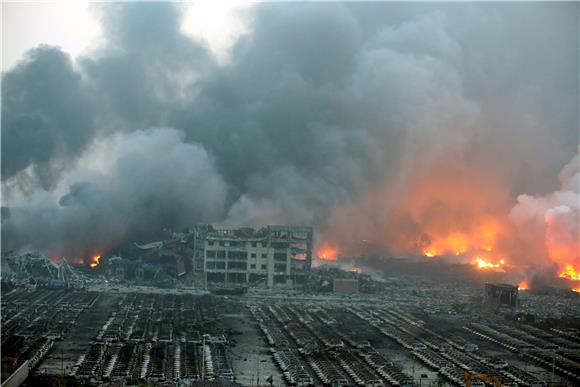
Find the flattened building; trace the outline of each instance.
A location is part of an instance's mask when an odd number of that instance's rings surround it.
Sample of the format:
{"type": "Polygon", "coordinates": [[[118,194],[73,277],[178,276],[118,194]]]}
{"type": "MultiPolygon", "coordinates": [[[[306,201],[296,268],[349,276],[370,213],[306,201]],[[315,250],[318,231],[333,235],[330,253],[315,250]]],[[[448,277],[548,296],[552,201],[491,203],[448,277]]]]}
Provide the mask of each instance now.
{"type": "Polygon", "coordinates": [[[293,288],[301,286],[305,283],[311,267],[313,240],[313,229],[309,227],[277,226],[269,226],[256,230],[250,228],[228,229],[216,229],[209,225],[200,225],[195,228],[194,256],[193,256],[195,272],[203,275],[205,284],[209,286],[215,285],[236,286],[244,285],[293,288]]]}

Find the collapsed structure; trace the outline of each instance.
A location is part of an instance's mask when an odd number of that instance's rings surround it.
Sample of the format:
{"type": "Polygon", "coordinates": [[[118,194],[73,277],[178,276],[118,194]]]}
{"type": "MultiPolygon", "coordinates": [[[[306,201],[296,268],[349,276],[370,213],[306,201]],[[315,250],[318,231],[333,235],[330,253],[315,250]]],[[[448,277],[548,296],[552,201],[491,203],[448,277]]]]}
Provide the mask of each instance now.
{"type": "Polygon", "coordinates": [[[199,225],[194,228],[194,243],[193,266],[196,275],[201,275],[206,285],[241,286],[249,285],[258,286],[293,288],[303,286],[306,282],[311,267],[313,240],[313,229],[309,227],[279,226],[270,225],[258,230],[250,228],[228,229],[216,229],[210,225],[199,225]]]}

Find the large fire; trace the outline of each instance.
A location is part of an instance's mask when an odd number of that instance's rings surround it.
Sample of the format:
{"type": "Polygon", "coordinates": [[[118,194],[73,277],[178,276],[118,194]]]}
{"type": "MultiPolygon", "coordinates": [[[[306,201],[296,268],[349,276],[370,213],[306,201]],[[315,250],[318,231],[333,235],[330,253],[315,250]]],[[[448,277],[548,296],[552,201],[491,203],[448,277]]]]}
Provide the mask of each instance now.
{"type": "Polygon", "coordinates": [[[101,257],[100,255],[96,255],[91,258],[91,263],[88,265],[92,268],[94,268],[98,266],[100,262],[101,257]]]}
{"type": "Polygon", "coordinates": [[[425,234],[422,241],[420,242],[423,246],[422,251],[423,255],[427,257],[448,256],[452,255],[461,256],[463,261],[472,263],[477,269],[498,271],[505,272],[508,267],[505,257],[506,254],[495,250],[499,232],[506,229],[497,221],[489,217],[478,223],[467,232],[453,231],[446,234],[435,233],[431,234],[425,234]]]}
{"type": "MultiPolygon", "coordinates": [[[[518,194],[510,184],[515,176],[509,169],[502,168],[503,161],[491,159],[483,152],[453,154],[452,152],[432,153],[428,163],[419,163],[415,157],[410,158],[408,166],[394,184],[382,182],[373,185],[361,199],[335,211],[331,219],[333,241],[357,241],[364,239],[370,242],[364,246],[372,245],[394,256],[412,256],[420,254],[431,259],[443,258],[450,261],[472,264],[475,269],[510,272],[510,278],[524,278],[544,277],[556,268],[556,275],[569,280],[580,281],[580,196],[578,184],[580,180],[580,163],[577,157],[562,169],[560,176],[561,186],[550,193],[541,195],[518,194]]],[[[341,251],[356,250],[356,245],[352,242],[347,246],[340,245],[341,251]]],[[[324,258],[328,253],[322,250],[318,255],[324,258]]]]}
{"type": "Polygon", "coordinates": [[[436,240],[431,242],[428,247],[424,249],[424,255],[428,257],[432,257],[445,254],[450,254],[459,255],[465,253],[469,248],[469,244],[465,235],[459,232],[455,232],[441,239],[436,240]]]}
{"type": "Polygon", "coordinates": [[[529,290],[529,285],[527,281],[525,279],[518,284],[518,290],[523,291],[529,290]]]}
{"type": "MultiPolygon", "coordinates": [[[[433,257],[445,255],[454,255],[458,256],[466,253],[471,250],[469,241],[462,233],[454,233],[449,236],[441,240],[434,242],[428,247],[423,249],[423,255],[427,257],[433,257]]],[[[482,251],[490,252],[494,249],[489,245],[481,246],[475,250],[482,251]]]]}
{"type": "Polygon", "coordinates": [[[474,216],[474,219],[468,224],[462,227],[457,226],[457,230],[449,230],[449,225],[445,224],[441,225],[436,221],[433,222],[433,226],[423,234],[418,243],[422,248],[422,254],[428,257],[451,255],[459,256],[466,255],[473,257],[483,252],[486,255],[496,255],[497,245],[499,236],[508,233],[507,227],[495,218],[488,216],[474,216]]]}
{"type": "Polygon", "coordinates": [[[580,281],[580,272],[579,272],[571,265],[567,265],[564,271],[558,275],[562,278],[563,278],[576,281],[580,281]]]}

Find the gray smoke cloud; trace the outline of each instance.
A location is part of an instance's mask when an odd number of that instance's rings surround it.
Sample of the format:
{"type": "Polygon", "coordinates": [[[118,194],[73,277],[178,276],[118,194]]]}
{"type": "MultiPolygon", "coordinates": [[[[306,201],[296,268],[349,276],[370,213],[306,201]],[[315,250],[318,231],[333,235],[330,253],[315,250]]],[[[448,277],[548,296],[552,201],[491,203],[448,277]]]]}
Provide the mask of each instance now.
{"type": "MultiPolygon", "coordinates": [[[[64,168],[63,163],[79,155],[95,134],[92,100],[87,86],[82,82],[81,75],[74,70],[70,59],[66,54],[55,48],[43,46],[30,50],[18,67],[3,75],[2,82],[2,181],[8,180],[24,169],[31,168],[32,175],[35,179],[33,183],[47,189],[51,187],[56,173],[64,168]]],[[[13,183],[30,185],[31,182],[17,178],[13,183]]]]}
{"type": "Polygon", "coordinates": [[[212,159],[200,145],[184,143],[184,133],[171,129],[156,128],[143,131],[115,135],[96,141],[73,167],[62,174],[60,181],[53,191],[38,190],[13,206],[3,234],[6,249],[26,246],[56,255],[65,255],[71,258],[92,256],[96,251],[106,251],[127,240],[138,240],[156,235],[164,227],[184,228],[191,225],[192,219],[209,222],[222,216],[226,195],[227,186],[216,170],[212,159]]]}
{"type": "Polygon", "coordinates": [[[392,225],[413,235],[420,234],[425,220],[437,214],[454,217],[458,224],[475,210],[463,210],[435,195],[422,213],[415,214],[399,199],[409,197],[419,181],[444,170],[469,184],[487,183],[469,193],[498,201],[491,212],[508,214],[519,193],[545,194],[558,188],[558,171],[575,155],[578,144],[578,54],[578,3],[474,4],[325,3],[256,4],[251,11],[251,33],[236,42],[229,65],[219,66],[202,44],[179,33],[180,14],[174,4],[166,3],[105,4],[98,8],[107,44],[72,63],[65,53],[54,47],[35,48],[13,69],[2,75],[2,174],[4,204],[12,210],[3,224],[3,245],[62,252],[106,246],[148,236],[155,230],[206,221],[236,226],[272,223],[313,224],[330,238],[341,238],[346,245],[365,238],[386,245],[399,242],[392,225]],[[95,153],[106,167],[95,175],[89,168],[97,164],[95,153]]]}

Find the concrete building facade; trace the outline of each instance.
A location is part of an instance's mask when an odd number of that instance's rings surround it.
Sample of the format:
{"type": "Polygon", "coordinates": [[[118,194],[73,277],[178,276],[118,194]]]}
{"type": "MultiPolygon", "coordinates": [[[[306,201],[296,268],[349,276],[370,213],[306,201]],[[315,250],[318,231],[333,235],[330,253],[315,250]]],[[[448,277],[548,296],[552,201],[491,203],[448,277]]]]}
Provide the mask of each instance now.
{"type": "Polygon", "coordinates": [[[305,282],[310,271],[312,259],[313,231],[312,227],[276,226],[269,226],[256,230],[250,228],[228,229],[216,229],[209,225],[201,225],[194,228],[195,235],[193,265],[196,273],[202,273],[206,286],[218,285],[229,286],[256,286],[293,288],[302,286],[305,282]]]}

